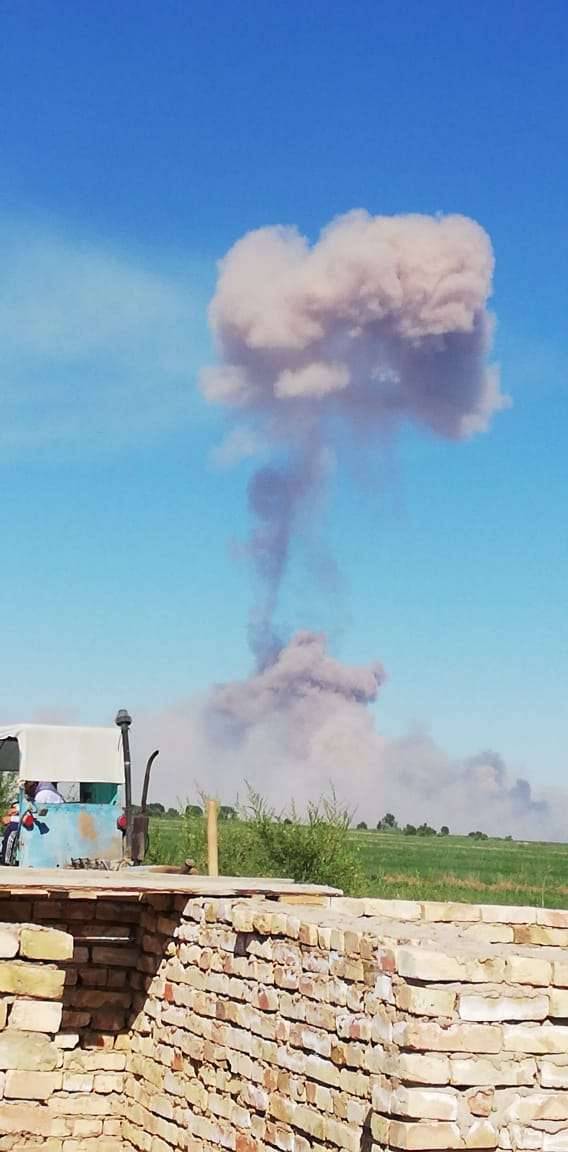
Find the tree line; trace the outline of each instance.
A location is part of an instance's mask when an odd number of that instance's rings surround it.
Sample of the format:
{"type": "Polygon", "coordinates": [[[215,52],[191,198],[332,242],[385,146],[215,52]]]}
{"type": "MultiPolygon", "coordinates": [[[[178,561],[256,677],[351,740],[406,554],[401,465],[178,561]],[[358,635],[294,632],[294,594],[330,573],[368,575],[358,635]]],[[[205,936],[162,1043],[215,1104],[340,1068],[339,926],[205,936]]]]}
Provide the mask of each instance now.
{"type": "MultiPolygon", "coordinates": [[[[439,831],[426,822],[419,825],[408,823],[401,827],[393,813],[387,812],[375,827],[378,832],[397,832],[407,836],[430,837],[436,836],[445,837],[450,835],[450,828],[446,825],[441,825],[439,831]]],[[[480,830],[476,830],[468,832],[468,838],[476,840],[488,840],[488,835],[480,830]]],[[[357,829],[362,831],[369,830],[366,821],[362,821],[357,824],[357,829]]],[[[505,840],[511,840],[512,836],[506,836],[505,840]]]]}

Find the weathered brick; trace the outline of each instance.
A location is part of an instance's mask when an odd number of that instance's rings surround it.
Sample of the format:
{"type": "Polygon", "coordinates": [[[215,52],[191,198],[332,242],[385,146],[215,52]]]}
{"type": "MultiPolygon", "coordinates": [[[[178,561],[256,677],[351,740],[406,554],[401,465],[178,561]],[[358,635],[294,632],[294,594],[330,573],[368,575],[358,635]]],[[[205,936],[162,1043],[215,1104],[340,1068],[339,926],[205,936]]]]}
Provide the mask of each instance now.
{"type": "Polygon", "coordinates": [[[324,1139],[335,1146],[348,1152],[360,1152],[361,1138],[357,1128],[339,1121],[330,1116],[326,1116],[323,1121],[324,1125],[324,1139]]]}
{"type": "Polygon", "coordinates": [[[62,1062],[61,1053],[54,1043],[39,1033],[30,1033],[7,1029],[0,1033],[0,1069],[7,1070],[34,1071],[53,1071],[59,1067],[62,1062]]]}
{"type": "Polygon", "coordinates": [[[0,964],[0,994],[5,994],[42,999],[59,999],[63,992],[65,977],[65,972],[56,968],[45,965],[33,965],[22,961],[14,960],[0,964]]]}
{"type": "Polygon", "coordinates": [[[464,923],[481,920],[480,907],[476,905],[451,902],[429,902],[422,905],[422,918],[427,922],[464,923]]]}
{"type": "Polygon", "coordinates": [[[475,1088],[465,1094],[467,1106],[472,1115],[483,1117],[489,1117],[493,1108],[495,1096],[495,1089],[491,1087],[475,1088]]]}
{"type": "Polygon", "coordinates": [[[384,1071],[394,1076],[398,1076],[402,1079],[421,1084],[443,1085],[450,1083],[450,1059],[446,1056],[430,1053],[424,1055],[404,1052],[392,1057],[384,1066],[384,1071]]]}
{"type": "MultiPolygon", "coordinates": [[[[496,993],[479,995],[475,994],[463,995],[459,996],[458,1014],[460,1018],[466,1021],[487,1022],[498,1021],[544,1021],[549,1014],[549,997],[545,995],[531,996],[503,996],[496,993]]],[[[550,1015],[563,1015],[560,1012],[556,1013],[551,1011],[550,1015]]],[[[568,991],[565,997],[568,1003],[568,991]]]]}
{"type": "Polygon", "coordinates": [[[526,907],[491,905],[478,905],[481,916],[481,920],[488,923],[523,924],[529,924],[536,923],[536,908],[526,907]]]}
{"type": "Polygon", "coordinates": [[[552,983],[556,986],[563,988],[568,988],[568,962],[564,962],[560,960],[554,962],[552,965],[552,983]]]}
{"type": "Polygon", "coordinates": [[[466,1133],[465,1138],[465,1149],[493,1149],[497,1148],[499,1137],[498,1133],[493,1125],[487,1119],[480,1119],[473,1123],[466,1133]]]}
{"type": "MultiPolygon", "coordinates": [[[[57,1135],[58,1126],[57,1121],[46,1109],[36,1104],[24,1103],[0,1102],[0,1133],[13,1133],[20,1137],[26,1134],[35,1135],[47,1138],[57,1135]]],[[[42,1141],[41,1149],[45,1152],[46,1146],[42,1141]]]]}
{"type": "Polygon", "coordinates": [[[539,1061],[540,1073],[540,1080],[542,1087],[549,1088],[568,1088],[568,1054],[564,1055],[552,1056],[539,1061]]]}
{"type": "Polygon", "coordinates": [[[568,1018],[568,988],[564,989],[556,989],[554,988],[550,990],[550,1016],[554,1018],[568,1018]]]}
{"type": "Polygon", "coordinates": [[[101,945],[92,949],[92,964],[99,965],[106,967],[118,966],[121,967],[136,967],[139,953],[135,948],[121,946],[101,945]]]}
{"type": "Polygon", "coordinates": [[[548,987],[552,979],[552,966],[550,962],[536,957],[528,957],[520,955],[509,955],[506,961],[506,978],[508,982],[519,984],[526,984],[538,987],[548,987]]]}
{"type": "Polygon", "coordinates": [[[6,1099],[16,1099],[32,1101],[41,1101],[45,1100],[61,1087],[62,1077],[61,1072],[52,1072],[9,1070],[6,1075],[4,1095],[6,1099]]]}
{"type": "Polygon", "coordinates": [[[20,929],[17,925],[0,924],[0,959],[9,959],[15,957],[18,953],[20,934],[20,929]]]}
{"type": "Polygon", "coordinates": [[[514,930],[514,937],[515,943],[568,948],[568,929],[553,928],[534,924],[516,926],[514,930]]]}
{"type": "Polygon", "coordinates": [[[434,1051],[484,1053],[498,1053],[502,1046],[502,1034],[500,1026],[491,1025],[462,1023],[443,1027],[433,1022],[412,1021],[395,1026],[394,1038],[396,1042],[407,1048],[426,1051],[434,1051]]]}
{"type": "Polygon", "coordinates": [[[389,1146],[395,1149],[408,1150],[418,1150],[422,1152],[429,1150],[442,1150],[444,1152],[465,1147],[457,1124],[444,1122],[416,1123],[400,1121],[392,1121],[389,1127],[389,1146]]]}
{"type": "Polygon", "coordinates": [[[507,1059],[502,1055],[492,1061],[485,1057],[452,1057],[450,1062],[451,1066],[451,1083],[462,1087],[473,1086],[530,1086],[536,1082],[537,1072],[537,1066],[535,1061],[531,1059],[517,1060],[507,1059]]]}
{"type": "Polygon", "coordinates": [[[428,982],[459,982],[484,983],[504,980],[505,959],[493,955],[474,958],[462,956],[452,956],[440,951],[433,951],[426,947],[410,946],[399,946],[397,953],[398,972],[401,976],[428,982]]]}
{"type": "Polygon", "coordinates": [[[548,1024],[528,1024],[524,1025],[503,1025],[503,1046],[506,1052],[530,1053],[547,1055],[548,1054],[562,1054],[568,1050],[568,1027],[548,1024]]]}
{"type": "Polygon", "coordinates": [[[20,955],[29,959],[51,961],[64,961],[72,959],[74,946],[73,936],[68,933],[51,928],[27,925],[22,927],[20,939],[20,955]]]}
{"type": "Polygon", "coordinates": [[[63,1083],[62,1087],[64,1092],[70,1092],[89,1093],[93,1091],[94,1075],[83,1072],[65,1072],[63,1075],[63,1083]]]}
{"type": "Polygon", "coordinates": [[[458,1099],[456,1093],[424,1088],[414,1088],[400,1087],[392,1095],[390,1111],[397,1116],[430,1120],[453,1121],[457,1119],[458,1111],[458,1099]]]}
{"type": "Polygon", "coordinates": [[[523,1124],[528,1124],[538,1121],[568,1121],[568,1094],[555,1092],[545,1093],[535,1093],[531,1095],[517,1098],[509,1111],[510,1118],[518,1121],[523,1124]]]}
{"type": "Polygon", "coordinates": [[[451,1017],[454,1011],[456,1000],[456,992],[452,990],[408,985],[400,985],[395,992],[395,1001],[399,1009],[414,1015],[433,1017],[451,1017]]]}
{"type": "Polygon", "coordinates": [[[61,1002],[19,999],[15,1001],[10,1011],[9,1026],[22,1031],[57,1033],[61,1025],[62,1011],[61,1002]]]}
{"type": "Polygon", "coordinates": [[[364,915],[370,917],[383,917],[407,922],[412,921],[420,921],[423,916],[423,905],[416,901],[392,899],[365,898],[362,902],[364,907],[364,915]]]}

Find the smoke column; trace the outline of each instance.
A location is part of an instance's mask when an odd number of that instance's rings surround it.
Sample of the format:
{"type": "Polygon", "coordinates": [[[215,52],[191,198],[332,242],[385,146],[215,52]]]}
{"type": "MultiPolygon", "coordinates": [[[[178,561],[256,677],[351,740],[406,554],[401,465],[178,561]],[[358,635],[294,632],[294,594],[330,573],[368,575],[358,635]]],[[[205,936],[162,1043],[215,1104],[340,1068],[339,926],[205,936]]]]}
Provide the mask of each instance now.
{"type": "Polygon", "coordinates": [[[280,811],[295,803],[299,812],[333,786],[339,799],[371,827],[389,810],[404,824],[428,822],[437,828],[446,823],[452,831],[465,833],[478,828],[492,835],[545,840],[565,840],[566,795],[535,798],[527,781],[511,774],[499,756],[491,750],[462,758],[452,758],[426,733],[417,730],[398,740],[387,741],[376,728],[370,708],[379,697],[385,674],[380,665],[350,666],[329,655],[324,637],[305,632],[292,637],[266,669],[242,681],[213,687],[204,699],[184,701],[167,713],[142,717],[137,724],[137,737],[148,752],[159,745],[170,791],[168,802],[194,800],[199,785],[229,804],[242,795],[246,780],[280,811]]]}
{"type": "Polygon", "coordinates": [[[273,227],[251,232],[238,241],[223,260],[209,316],[219,352],[219,363],[203,372],[200,385],[208,401],[227,406],[254,423],[257,439],[272,454],[272,464],[257,471],[249,487],[249,507],[254,525],[248,547],[263,589],[251,621],[251,641],[259,670],[273,661],[281,646],[273,623],[297,521],[308,511],[325,473],[324,462],[336,446],[338,428],[346,428],[377,440],[404,421],[420,424],[435,434],[459,441],[487,428],[493,414],[505,405],[495,367],[488,364],[493,324],[486,305],[491,291],[493,257],[489,237],[477,223],[464,217],[373,217],[362,210],[335,219],[312,246],[293,228],[273,227]]]}
{"type": "Polygon", "coordinates": [[[175,780],[173,799],[185,799],[196,782],[231,803],[247,780],[278,807],[315,800],[330,785],[370,823],[391,809],[402,822],[447,824],[455,831],[469,831],[473,824],[498,835],[564,837],[557,801],[534,798],[526,780],[513,778],[495,751],[453,760],[425,733],[411,733],[399,741],[386,741],[377,730],[371,710],[385,677],[381,665],[348,666],[329,654],[325,637],[304,631],[282,644],[275,628],[279,594],[296,534],[318,516],[330,459],[340,458],[346,430],[375,452],[404,421],[418,425],[431,434],[459,441],[485,430],[508,401],[500,392],[497,369],[489,363],[493,324],[488,308],[494,262],[489,238],[479,225],[463,217],[373,217],[358,210],[332,222],[312,245],[293,228],[265,228],[242,237],[222,260],[210,317],[218,348],[218,363],[202,373],[201,386],[206,398],[233,413],[232,426],[217,458],[226,465],[261,452],[265,458],[250,480],[248,496],[252,525],[248,548],[261,589],[251,618],[250,637],[257,670],[245,681],[213,687],[203,699],[183,702],[165,714],[146,718],[141,730],[142,742],[157,740],[175,780]]]}

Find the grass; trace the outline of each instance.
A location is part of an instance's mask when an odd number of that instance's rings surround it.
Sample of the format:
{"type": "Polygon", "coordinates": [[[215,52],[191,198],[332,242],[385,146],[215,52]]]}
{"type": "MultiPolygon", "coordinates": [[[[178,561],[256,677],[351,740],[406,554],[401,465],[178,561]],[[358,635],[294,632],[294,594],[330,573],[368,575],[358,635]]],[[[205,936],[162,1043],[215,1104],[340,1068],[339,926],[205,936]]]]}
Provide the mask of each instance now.
{"type": "MultiPolygon", "coordinates": [[[[309,805],[304,819],[300,821],[293,806],[285,813],[277,815],[257,792],[248,788],[246,801],[239,806],[239,818],[219,820],[219,870],[223,875],[272,876],[333,886],[357,895],[364,888],[365,878],[352,837],[349,812],[339,804],[333,794],[309,805]]],[[[207,852],[204,818],[186,815],[179,818],[153,819],[150,830],[150,860],[155,863],[178,864],[187,859],[193,860],[200,871],[205,871],[207,852]]]]}
{"type": "Polygon", "coordinates": [[[410,837],[390,833],[354,832],[360,859],[367,881],[365,894],[413,899],[448,900],[477,903],[524,904],[563,908],[568,907],[568,844],[559,844],[497,840],[475,841],[467,837],[410,837]]]}
{"type": "MultiPolygon", "coordinates": [[[[430,900],[446,900],[568,908],[568,844],[559,844],[495,840],[473,841],[466,837],[411,837],[396,833],[352,831],[348,835],[354,858],[359,867],[351,889],[361,895],[430,900]]],[[[150,858],[154,863],[179,864],[190,854],[202,869],[204,862],[204,822],[157,818],[152,820],[150,858]]],[[[238,822],[220,822],[219,831],[221,872],[254,875],[256,851],[252,842],[250,824],[238,822]]],[[[265,874],[277,874],[278,870],[264,860],[265,874]]],[[[348,890],[349,880],[343,886],[348,890]]]]}

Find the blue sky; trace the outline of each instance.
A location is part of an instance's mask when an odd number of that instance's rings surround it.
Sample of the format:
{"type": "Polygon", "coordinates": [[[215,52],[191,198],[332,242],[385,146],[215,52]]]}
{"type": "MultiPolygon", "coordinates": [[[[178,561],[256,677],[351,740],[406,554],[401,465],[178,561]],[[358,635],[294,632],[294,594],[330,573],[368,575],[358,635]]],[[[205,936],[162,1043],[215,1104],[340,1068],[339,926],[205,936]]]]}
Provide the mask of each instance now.
{"type": "Polygon", "coordinates": [[[397,446],[385,485],[363,484],[343,470],[334,479],[326,525],[342,573],[341,592],[328,602],[294,570],[284,598],[284,617],[291,626],[329,626],[337,655],[356,661],[381,658],[390,677],[377,715],[389,734],[421,724],[454,755],[492,746],[536,784],[563,782],[566,755],[568,650],[566,537],[568,305],[566,6],[560,2],[391,2],[268,4],[251,0],[202,2],[4,0],[0,17],[0,212],[1,482],[0,523],[5,552],[0,574],[5,667],[0,709],[6,720],[60,710],[95,722],[111,717],[117,705],[153,710],[248,670],[249,572],[232,558],[230,542],[246,533],[245,468],[219,473],[209,459],[224,430],[221,416],[204,405],[196,390],[197,372],[212,354],[206,316],[218,259],[243,232],[263,224],[295,224],[312,238],[332,216],[358,206],[373,212],[459,212],[475,217],[490,233],[496,253],[497,356],[513,407],[474,443],[454,445],[407,432],[397,446]]]}

